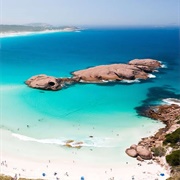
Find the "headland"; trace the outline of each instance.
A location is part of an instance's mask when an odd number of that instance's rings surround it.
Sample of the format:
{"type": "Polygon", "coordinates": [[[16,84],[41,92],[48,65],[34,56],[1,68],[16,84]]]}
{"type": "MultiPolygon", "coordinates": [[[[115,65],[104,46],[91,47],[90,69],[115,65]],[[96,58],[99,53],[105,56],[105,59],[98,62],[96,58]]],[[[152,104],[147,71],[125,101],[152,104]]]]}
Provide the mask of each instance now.
{"type": "Polygon", "coordinates": [[[61,32],[68,32],[79,31],[79,28],[70,26],[53,26],[48,24],[36,23],[32,23],[34,24],[18,25],[5,25],[1,24],[0,27],[1,34],[0,32],[0,38],[8,37],[21,36],[37,34],[43,34],[61,32]]]}

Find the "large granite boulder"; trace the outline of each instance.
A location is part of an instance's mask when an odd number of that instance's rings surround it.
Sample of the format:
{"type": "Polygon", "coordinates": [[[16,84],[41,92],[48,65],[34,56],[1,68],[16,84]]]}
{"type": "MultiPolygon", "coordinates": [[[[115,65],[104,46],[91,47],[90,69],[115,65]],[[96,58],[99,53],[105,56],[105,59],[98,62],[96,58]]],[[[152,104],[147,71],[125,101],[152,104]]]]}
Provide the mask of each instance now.
{"type": "Polygon", "coordinates": [[[137,152],[140,157],[145,160],[148,160],[152,159],[152,154],[150,150],[144,146],[140,146],[138,145],[136,149],[137,152]]]}
{"type": "Polygon", "coordinates": [[[80,78],[79,79],[83,82],[92,82],[96,83],[106,81],[116,81],[127,80],[142,79],[146,79],[148,78],[148,74],[144,72],[144,71],[133,65],[123,64],[112,64],[110,65],[103,65],[90,68],[83,70],[76,71],[72,73],[74,77],[80,78]]]}
{"type": "Polygon", "coordinates": [[[25,83],[29,86],[33,88],[43,89],[48,90],[58,90],[62,88],[62,85],[59,79],[51,76],[47,76],[47,75],[42,74],[40,75],[34,76],[27,80],[25,83]]]}
{"type": "Polygon", "coordinates": [[[146,72],[151,72],[160,67],[161,67],[161,63],[159,61],[151,59],[135,59],[133,60],[132,60],[127,64],[132,65],[133,65],[141,69],[146,72]]]}
{"type": "Polygon", "coordinates": [[[131,145],[129,149],[128,147],[125,152],[127,152],[125,153],[131,157],[137,157],[139,161],[141,159],[144,160],[148,160],[152,159],[152,154],[150,150],[145,146],[141,145],[131,145]]]}
{"type": "Polygon", "coordinates": [[[125,151],[127,155],[129,155],[131,157],[137,157],[138,154],[136,150],[132,148],[127,148],[129,149],[125,149],[127,150],[125,151]]]}

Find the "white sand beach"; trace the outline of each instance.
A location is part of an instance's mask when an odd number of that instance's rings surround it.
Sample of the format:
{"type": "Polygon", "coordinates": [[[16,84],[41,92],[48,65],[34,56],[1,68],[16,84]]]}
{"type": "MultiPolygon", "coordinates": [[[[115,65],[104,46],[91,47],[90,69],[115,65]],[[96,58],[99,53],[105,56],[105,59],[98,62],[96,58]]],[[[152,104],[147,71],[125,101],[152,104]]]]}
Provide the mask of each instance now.
{"type": "Polygon", "coordinates": [[[111,180],[109,179],[128,180],[134,179],[141,180],[156,180],[154,179],[160,180],[164,180],[170,176],[167,171],[155,163],[149,162],[150,164],[146,162],[140,163],[137,162],[137,166],[132,166],[127,164],[123,166],[115,166],[107,168],[108,167],[96,167],[96,165],[92,166],[85,165],[83,164],[69,163],[53,161],[42,162],[28,161],[24,159],[20,159],[15,157],[10,157],[4,154],[1,163],[1,174],[11,175],[13,178],[16,174],[18,177],[33,178],[39,178],[51,180],[58,178],[64,180],[80,180],[82,176],[86,180],[111,180]]]}
{"type": "MultiPolygon", "coordinates": [[[[55,30],[51,30],[37,31],[38,32],[34,31],[20,32],[8,32],[2,33],[1,31],[0,35],[0,39],[1,38],[13,37],[20,36],[34,35],[43,34],[55,33],[62,32],[70,32],[77,31],[71,28],[63,28],[65,29],[55,30]]],[[[80,32],[79,30],[76,32],[80,32]]]]}
{"type": "MultiPolygon", "coordinates": [[[[124,164],[116,163],[112,164],[112,163],[99,164],[97,158],[97,162],[92,163],[87,161],[85,162],[82,160],[73,159],[71,155],[67,156],[63,155],[63,154],[57,158],[56,156],[50,159],[47,152],[52,150],[47,148],[49,146],[43,146],[48,149],[41,150],[43,155],[45,151],[48,155],[42,159],[40,152],[39,157],[32,156],[31,152],[32,153],[36,154],[36,148],[38,148],[38,144],[36,144],[36,147],[30,146],[29,147],[28,143],[26,148],[30,148],[31,153],[23,152],[25,147],[21,147],[22,142],[19,140],[15,140],[18,142],[13,142],[14,140],[8,131],[2,129],[1,134],[1,138],[3,137],[7,143],[1,143],[1,163],[0,174],[9,175],[13,177],[35,178],[39,178],[51,180],[55,180],[59,179],[64,180],[79,180],[84,177],[85,180],[129,180],[133,179],[140,180],[156,180],[164,180],[169,177],[169,172],[159,165],[152,161],[140,162],[134,159],[133,158],[134,162],[129,161],[124,164]],[[3,150],[6,149],[6,151],[3,150]]],[[[74,154],[78,155],[78,150],[74,148],[74,154]]],[[[68,148],[64,150],[69,151],[68,148]]],[[[53,151],[51,153],[57,153],[53,151]]]]}

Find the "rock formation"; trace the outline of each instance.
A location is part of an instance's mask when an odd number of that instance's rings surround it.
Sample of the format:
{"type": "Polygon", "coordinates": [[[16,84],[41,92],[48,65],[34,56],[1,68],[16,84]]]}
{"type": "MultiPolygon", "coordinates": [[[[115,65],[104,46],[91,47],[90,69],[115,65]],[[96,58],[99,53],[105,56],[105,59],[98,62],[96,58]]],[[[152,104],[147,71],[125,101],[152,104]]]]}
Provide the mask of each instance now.
{"type": "Polygon", "coordinates": [[[137,59],[130,61],[129,64],[119,64],[103,65],[90,68],[82,70],[76,71],[72,73],[73,77],[69,78],[58,78],[50,76],[44,75],[40,75],[34,76],[27,80],[26,83],[29,87],[36,88],[48,90],[59,90],[63,88],[66,84],[79,83],[79,82],[92,83],[104,83],[110,81],[134,80],[137,79],[144,79],[144,80],[148,78],[148,73],[146,72],[151,72],[156,69],[160,67],[162,65],[157,60],[149,59],[137,59]]]}
{"type": "Polygon", "coordinates": [[[136,149],[137,153],[141,158],[145,160],[149,160],[152,159],[152,154],[150,150],[145,146],[138,145],[136,149]]]}
{"type": "Polygon", "coordinates": [[[98,66],[90,68],[83,70],[73,72],[73,76],[74,76],[80,79],[81,81],[86,82],[92,82],[97,83],[105,81],[117,81],[126,80],[143,79],[147,79],[149,75],[142,70],[133,65],[121,64],[113,64],[111,65],[106,65],[98,66]]]}
{"type": "Polygon", "coordinates": [[[130,148],[126,149],[126,154],[127,154],[132,157],[136,157],[143,160],[148,160],[152,159],[152,154],[150,150],[145,146],[137,145],[139,146],[131,146],[130,148]]]}
{"type": "Polygon", "coordinates": [[[142,79],[146,79],[149,77],[148,76],[147,72],[151,72],[156,69],[160,67],[161,65],[159,61],[151,59],[136,59],[131,61],[127,64],[119,64],[103,65],[90,68],[83,70],[76,71],[72,73],[75,77],[79,78],[82,82],[94,82],[96,83],[106,81],[116,81],[127,80],[142,79]]]}
{"type": "Polygon", "coordinates": [[[27,80],[26,83],[29,86],[33,88],[36,88],[48,90],[57,90],[62,88],[62,86],[57,78],[51,76],[47,76],[47,75],[42,74],[40,75],[34,76],[27,80]]]}
{"type": "Polygon", "coordinates": [[[29,86],[33,88],[35,88],[47,90],[59,90],[63,88],[66,84],[71,84],[75,82],[75,79],[69,78],[56,78],[51,76],[47,76],[47,75],[42,74],[40,75],[34,76],[27,80],[25,83],[29,86]]]}
{"type": "Polygon", "coordinates": [[[147,116],[153,119],[158,119],[164,122],[168,123],[168,125],[174,122],[174,119],[180,115],[180,106],[176,104],[171,104],[173,105],[164,105],[152,107],[144,112],[145,116],[147,116]]]}
{"type": "Polygon", "coordinates": [[[151,59],[137,59],[130,61],[129,64],[117,64],[103,65],[90,68],[82,70],[76,71],[72,73],[73,77],[69,78],[58,78],[42,74],[40,75],[34,76],[27,80],[26,83],[29,87],[36,88],[48,90],[58,90],[62,89],[65,85],[69,84],[82,82],[91,83],[104,83],[110,81],[134,80],[137,79],[147,79],[148,77],[148,73],[146,72],[151,72],[156,69],[160,67],[161,65],[159,61],[151,59]]]}
{"type": "Polygon", "coordinates": [[[150,109],[145,110],[144,115],[153,119],[159,120],[166,124],[166,127],[164,128],[159,129],[157,133],[155,135],[148,137],[140,139],[142,140],[137,144],[139,145],[131,145],[131,147],[126,149],[126,153],[130,156],[133,157],[137,157],[137,160],[147,160],[152,158],[157,161],[156,162],[160,163],[158,157],[153,156],[153,154],[151,151],[152,148],[161,147],[166,135],[173,132],[174,131],[180,127],[180,123],[179,125],[178,122],[180,118],[180,106],[176,104],[173,104],[169,105],[163,105],[152,107],[148,108],[150,109]],[[136,156],[134,151],[134,149],[137,153],[136,156]]]}
{"type": "Polygon", "coordinates": [[[141,69],[145,72],[151,72],[156,69],[160,67],[161,67],[161,63],[158,61],[150,59],[135,59],[133,60],[128,63],[129,65],[133,65],[139,68],[140,69],[141,69]]]}
{"type": "Polygon", "coordinates": [[[78,148],[78,149],[82,147],[83,143],[84,142],[79,141],[81,142],[76,142],[73,140],[67,140],[64,145],[65,146],[71,148],[78,148]]]}
{"type": "Polygon", "coordinates": [[[131,157],[137,157],[138,155],[137,151],[135,151],[137,150],[133,148],[129,148],[127,149],[126,150],[126,154],[127,154],[131,157]]]}

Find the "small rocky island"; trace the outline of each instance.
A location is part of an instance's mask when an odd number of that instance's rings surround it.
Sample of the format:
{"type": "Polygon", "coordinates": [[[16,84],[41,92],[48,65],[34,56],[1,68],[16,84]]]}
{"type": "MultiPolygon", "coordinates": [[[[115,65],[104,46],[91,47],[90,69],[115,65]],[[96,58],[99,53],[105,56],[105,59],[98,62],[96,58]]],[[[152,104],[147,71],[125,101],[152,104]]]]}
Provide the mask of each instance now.
{"type": "Polygon", "coordinates": [[[43,74],[34,76],[29,79],[25,82],[29,87],[47,90],[59,90],[61,89],[68,84],[69,85],[75,83],[105,83],[110,81],[113,82],[121,81],[126,80],[132,80],[141,79],[145,80],[149,78],[149,74],[158,68],[162,65],[159,61],[151,59],[135,59],[126,64],[118,64],[102,65],[82,70],[76,71],[72,73],[72,77],[68,78],[60,78],[49,76],[43,74]]]}

